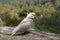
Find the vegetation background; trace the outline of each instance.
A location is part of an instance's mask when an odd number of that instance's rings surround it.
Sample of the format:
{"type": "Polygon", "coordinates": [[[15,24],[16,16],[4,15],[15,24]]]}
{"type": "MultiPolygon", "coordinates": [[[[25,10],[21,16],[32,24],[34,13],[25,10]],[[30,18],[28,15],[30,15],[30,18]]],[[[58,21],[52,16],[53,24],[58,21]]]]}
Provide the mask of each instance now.
{"type": "Polygon", "coordinates": [[[0,0],[0,26],[17,26],[22,19],[26,17],[27,13],[28,11],[28,13],[31,12],[35,12],[36,13],[36,17],[34,21],[33,28],[34,28],[41,31],[51,32],[56,33],[60,33],[60,0],[0,0]]]}

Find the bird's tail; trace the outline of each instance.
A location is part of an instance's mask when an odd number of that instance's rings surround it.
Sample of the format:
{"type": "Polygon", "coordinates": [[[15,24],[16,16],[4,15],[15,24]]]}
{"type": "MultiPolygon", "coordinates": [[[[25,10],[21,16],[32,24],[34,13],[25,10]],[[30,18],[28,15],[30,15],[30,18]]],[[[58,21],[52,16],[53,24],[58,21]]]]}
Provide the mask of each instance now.
{"type": "Polygon", "coordinates": [[[11,36],[15,35],[15,33],[12,33],[11,36]]]}

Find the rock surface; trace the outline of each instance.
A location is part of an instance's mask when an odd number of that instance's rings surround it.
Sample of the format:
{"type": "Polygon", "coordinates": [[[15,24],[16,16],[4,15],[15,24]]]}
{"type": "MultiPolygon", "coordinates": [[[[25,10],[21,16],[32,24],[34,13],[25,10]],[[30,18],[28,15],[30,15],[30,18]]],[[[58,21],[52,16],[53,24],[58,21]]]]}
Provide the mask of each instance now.
{"type": "Polygon", "coordinates": [[[0,27],[0,40],[60,40],[60,34],[49,33],[45,32],[38,32],[34,30],[32,30],[32,31],[28,33],[29,32],[19,35],[11,36],[11,31],[15,28],[11,27],[0,27]]]}

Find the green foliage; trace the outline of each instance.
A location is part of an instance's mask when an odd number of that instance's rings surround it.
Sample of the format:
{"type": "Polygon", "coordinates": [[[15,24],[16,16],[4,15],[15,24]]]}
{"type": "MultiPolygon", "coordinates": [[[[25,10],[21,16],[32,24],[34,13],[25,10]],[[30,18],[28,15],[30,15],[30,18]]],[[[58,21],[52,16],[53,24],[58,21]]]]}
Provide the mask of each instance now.
{"type": "Polygon", "coordinates": [[[43,31],[53,32],[58,33],[60,33],[59,29],[60,31],[60,0],[0,0],[0,26],[15,26],[19,24],[20,21],[21,23],[21,19],[22,20],[26,17],[27,13],[31,12],[35,12],[36,14],[36,18],[34,20],[33,28],[43,31]]]}
{"type": "Polygon", "coordinates": [[[1,17],[0,20],[0,26],[5,25],[6,25],[5,21],[2,21],[1,17]]]}

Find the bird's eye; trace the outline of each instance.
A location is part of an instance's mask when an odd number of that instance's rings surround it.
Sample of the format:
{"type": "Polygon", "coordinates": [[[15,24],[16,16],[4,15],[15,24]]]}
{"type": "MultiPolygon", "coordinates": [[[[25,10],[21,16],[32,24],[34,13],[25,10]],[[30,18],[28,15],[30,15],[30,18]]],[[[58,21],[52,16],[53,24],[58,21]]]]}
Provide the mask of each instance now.
{"type": "Polygon", "coordinates": [[[35,16],[34,13],[33,16],[35,16]]]}

